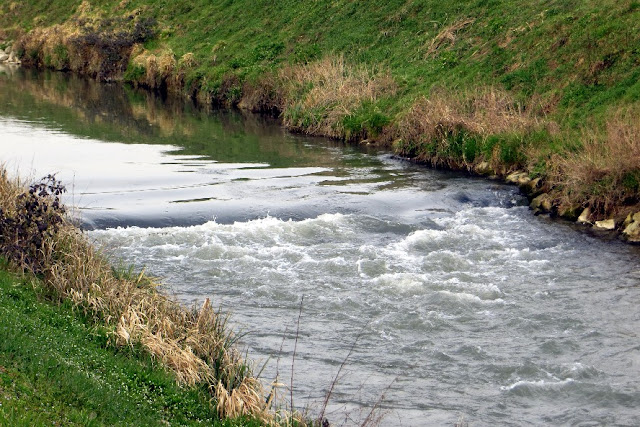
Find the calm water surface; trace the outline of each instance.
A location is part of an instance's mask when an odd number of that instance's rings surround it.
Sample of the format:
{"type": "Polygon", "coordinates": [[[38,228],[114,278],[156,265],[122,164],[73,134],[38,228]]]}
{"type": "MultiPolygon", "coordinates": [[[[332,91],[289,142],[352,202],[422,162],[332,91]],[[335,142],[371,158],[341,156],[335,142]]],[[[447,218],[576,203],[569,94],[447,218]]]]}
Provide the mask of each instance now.
{"type": "Polygon", "coordinates": [[[343,360],[354,347],[332,394],[328,415],[335,424],[358,424],[383,394],[384,425],[452,425],[462,418],[471,425],[640,425],[640,341],[640,257],[636,248],[586,235],[564,224],[533,216],[514,187],[416,167],[384,153],[358,149],[327,140],[290,135],[269,119],[226,113],[206,113],[182,102],[172,102],[117,86],[104,86],[58,74],[38,74],[6,68],[0,70],[0,158],[9,168],[34,177],[56,171],[71,190],[66,202],[74,205],[92,239],[116,257],[164,277],[168,287],[188,305],[209,298],[231,314],[234,326],[247,333],[242,340],[252,358],[267,363],[262,375],[266,385],[276,378],[289,385],[299,309],[303,299],[293,377],[295,404],[316,413],[343,360]]]}

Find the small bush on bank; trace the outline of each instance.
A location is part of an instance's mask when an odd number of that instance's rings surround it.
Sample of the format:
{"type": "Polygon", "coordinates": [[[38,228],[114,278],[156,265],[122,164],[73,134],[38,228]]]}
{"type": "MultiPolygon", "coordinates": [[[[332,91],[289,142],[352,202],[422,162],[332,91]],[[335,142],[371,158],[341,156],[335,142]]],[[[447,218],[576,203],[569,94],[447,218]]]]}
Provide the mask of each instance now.
{"type": "Polygon", "coordinates": [[[52,175],[48,175],[39,182],[31,185],[28,191],[17,195],[14,203],[8,206],[0,207],[0,248],[2,255],[23,269],[41,275],[45,272],[47,265],[46,252],[48,251],[47,244],[56,234],[64,221],[65,209],[60,200],[60,195],[66,191],[65,187],[52,175]]]}

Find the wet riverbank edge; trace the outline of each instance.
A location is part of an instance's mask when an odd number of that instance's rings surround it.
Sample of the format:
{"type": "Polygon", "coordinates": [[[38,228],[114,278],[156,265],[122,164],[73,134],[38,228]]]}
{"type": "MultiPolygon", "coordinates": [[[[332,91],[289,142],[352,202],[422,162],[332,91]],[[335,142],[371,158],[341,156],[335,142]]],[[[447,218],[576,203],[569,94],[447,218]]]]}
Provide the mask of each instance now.
{"type": "Polygon", "coordinates": [[[255,374],[252,366],[236,347],[237,336],[227,327],[228,316],[214,309],[208,299],[199,307],[188,308],[158,290],[159,283],[143,271],[111,264],[93,245],[88,236],[77,227],[59,199],[65,187],[51,175],[27,186],[0,168],[0,315],[2,319],[0,357],[0,419],[38,421],[40,411],[33,408],[39,396],[53,405],[42,413],[63,418],[65,424],[98,417],[107,424],[129,423],[139,419],[141,424],[163,424],[163,419],[186,425],[306,425],[311,422],[288,410],[267,396],[269,392],[255,374]],[[121,411],[111,405],[120,405],[119,397],[133,401],[121,411]],[[138,406],[136,399],[145,399],[138,406]],[[38,392],[29,388],[44,388],[38,392]]]}
{"type": "Polygon", "coordinates": [[[24,66],[67,71],[105,81],[122,81],[151,90],[191,98],[206,107],[233,107],[280,116],[285,127],[293,131],[389,148],[404,158],[434,167],[466,171],[472,174],[495,177],[521,186],[536,212],[564,218],[600,230],[608,230],[631,242],[640,242],[640,57],[637,50],[640,9],[632,4],[587,2],[578,9],[559,2],[523,8],[508,1],[458,6],[419,1],[410,6],[382,1],[359,9],[349,2],[314,2],[314,7],[274,5],[264,9],[245,2],[159,5],[138,1],[95,3],[71,0],[51,6],[12,3],[0,7],[1,39],[7,58],[24,66]],[[242,10],[243,20],[225,19],[242,10]]]}

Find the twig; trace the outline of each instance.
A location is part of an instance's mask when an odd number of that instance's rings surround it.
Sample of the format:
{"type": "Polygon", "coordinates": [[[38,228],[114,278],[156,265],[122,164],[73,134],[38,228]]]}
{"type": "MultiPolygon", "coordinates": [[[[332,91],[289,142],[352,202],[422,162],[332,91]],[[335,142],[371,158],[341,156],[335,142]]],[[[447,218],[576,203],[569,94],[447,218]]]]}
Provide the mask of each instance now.
{"type": "Polygon", "coordinates": [[[280,385],[279,380],[279,365],[281,357],[282,351],[288,330],[288,325],[284,331],[282,339],[278,353],[278,357],[276,361],[276,373],[275,378],[271,385],[271,389],[268,396],[267,395],[266,402],[268,408],[271,404],[271,402],[277,402],[277,389],[280,385]]]}
{"type": "Polygon", "coordinates": [[[293,414],[294,407],[293,394],[294,372],[295,357],[296,355],[298,339],[299,337],[300,323],[302,312],[304,297],[303,295],[300,302],[299,315],[297,321],[297,326],[295,338],[294,349],[292,359],[291,376],[290,399],[291,410],[293,414]]]}
{"type": "Polygon", "coordinates": [[[336,374],[333,379],[325,398],[319,417],[320,422],[323,423],[324,417],[328,403],[342,371],[347,361],[350,357],[354,350],[365,329],[369,324],[368,320],[363,326],[356,337],[348,352],[346,356],[343,360],[336,374]]]}
{"type": "Polygon", "coordinates": [[[373,406],[365,419],[361,424],[361,427],[365,427],[369,425],[369,423],[373,423],[373,425],[381,421],[385,414],[381,414],[378,418],[374,420],[373,416],[381,403],[383,402],[385,397],[385,393],[390,389],[393,384],[397,379],[397,377],[395,377],[384,390],[376,402],[373,406]]]}

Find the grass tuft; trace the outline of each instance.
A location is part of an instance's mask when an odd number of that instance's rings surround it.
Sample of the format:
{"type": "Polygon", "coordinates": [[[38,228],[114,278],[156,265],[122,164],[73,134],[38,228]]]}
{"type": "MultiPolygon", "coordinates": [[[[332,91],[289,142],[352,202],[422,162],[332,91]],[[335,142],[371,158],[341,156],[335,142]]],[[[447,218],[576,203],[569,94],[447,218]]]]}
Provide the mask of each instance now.
{"type": "Polygon", "coordinates": [[[625,215],[629,207],[640,203],[640,120],[640,110],[626,108],[618,111],[606,122],[604,135],[584,129],[580,149],[576,152],[557,157],[554,162],[556,166],[550,178],[557,189],[557,195],[562,205],[577,205],[590,208],[596,217],[602,218],[608,215],[625,215]]]}
{"type": "Polygon", "coordinates": [[[495,170],[521,167],[525,159],[525,136],[544,128],[544,120],[530,113],[505,92],[492,88],[488,88],[463,95],[456,95],[442,91],[437,91],[429,98],[420,98],[400,120],[396,128],[386,136],[394,140],[394,148],[403,155],[417,159],[439,167],[462,168],[471,169],[473,165],[483,161],[490,162],[495,170]]]}

